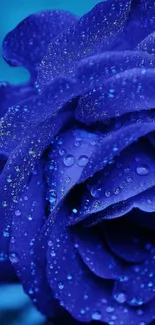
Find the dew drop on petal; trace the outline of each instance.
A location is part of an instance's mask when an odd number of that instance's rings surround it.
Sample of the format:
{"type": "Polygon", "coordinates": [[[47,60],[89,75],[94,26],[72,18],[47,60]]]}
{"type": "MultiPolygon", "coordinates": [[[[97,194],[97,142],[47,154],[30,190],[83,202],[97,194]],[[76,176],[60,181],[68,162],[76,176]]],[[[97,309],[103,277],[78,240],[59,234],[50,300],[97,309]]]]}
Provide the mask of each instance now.
{"type": "Polygon", "coordinates": [[[80,312],[81,315],[84,315],[85,314],[85,310],[83,309],[81,309],[80,312]]]}
{"type": "Polygon", "coordinates": [[[20,210],[16,210],[15,213],[16,216],[20,216],[21,215],[21,211],[20,210]]]}
{"type": "Polygon", "coordinates": [[[105,194],[105,195],[107,198],[110,197],[111,194],[110,191],[106,191],[105,194]]]}
{"type": "Polygon", "coordinates": [[[58,283],[58,287],[61,291],[64,287],[64,284],[61,282],[58,283]]]}
{"type": "Polygon", "coordinates": [[[101,189],[101,188],[92,187],[91,190],[91,195],[95,198],[100,198],[102,194],[101,189]]]}
{"type": "Polygon", "coordinates": [[[113,152],[116,152],[120,149],[116,146],[113,147],[113,152]]]}
{"type": "Polygon", "coordinates": [[[65,150],[64,149],[60,149],[59,152],[60,156],[63,156],[65,154],[65,150]]]}
{"type": "Polygon", "coordinates": [[[118,293],[118,294],[114,296],[115,299],[118,303],[122,303],[121,304],[125,302],[127,298],[125,294],[126,293],[118,293]]]}
{"type": "Polygon", "coordinates": [[[9,255],[9,259],[13,264],[18,263],[19,259],[17,255],[18,254],[12,253],[9,255]]]}
{"type": "Polygon", "coordinates": [[[144,165],[137,166],[136,171],[138,175],[143,176],[150,174],[149,173],[149,167],[147,165],[143,164],[144,165]]]}
{"type": "Polygon", "coordinates": [[[72,275],[70,274],[68,274],[67,277],[68,280],[71,280],[72,279],[72,275]]]}
{"type": "Polygon", "coordinates": [[[78,165],[81,167],[83,167],[87,165],[89,158],[85,155],[81,155],[78,159],[78,165]]]}
{"type": "Polygon", "coordinates": [[[76,214],[78,213],[78,210],[75,208],[73,208],[72,211],[75,215],[76,214]]]}
{"type": "Polygon", "coordinates": [[[51,254],[51,256],[54,257],[56,256],[55,250],[54,252],[52,249],[51,254]]]}
{"type": "Polygon", "coordinates": [[[70,167],[74,165],[75,161],[75,157],[72,155],[68,154],[64,156],[66,157],[63,158],[63,162],[66,167],[70,167]]]}
{"type": "Polygon", "coordinates": [[[108,306],[106,309],[106,310],[108,313],[112,313],[114,311],[114,307],[108,306]]]}
{"type": "Polygon", "coordinates": [[[12,181],[11,176],[8,176],[6,180],[7,180],[8,183],[11,183],[12,181]]]}
{"type": "Polygon", "coordinates": [[[2,204],[3,207],[7,207],[7,202],[5,201],[3,201],[2,204]]]}
{"type": "Polygon", "coordinates": [[[96,311],[92,313],[92,319],[95,320],[100,320],[101,318],[102,317],[100,312],[98,311],[96,311]]]}

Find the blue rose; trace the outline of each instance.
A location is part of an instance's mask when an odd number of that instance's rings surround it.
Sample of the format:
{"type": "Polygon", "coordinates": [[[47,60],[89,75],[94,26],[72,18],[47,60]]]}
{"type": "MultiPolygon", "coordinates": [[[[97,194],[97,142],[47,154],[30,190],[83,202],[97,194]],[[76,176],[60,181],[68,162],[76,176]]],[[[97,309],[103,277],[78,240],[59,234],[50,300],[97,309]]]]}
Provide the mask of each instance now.
{"type": "Polygon", "coordinates": [[[1,213],[1,251],[7,254],[26,292],[41,311],[56,323],[75,324],[93,322],[100,322],[111,325],[149,325],[155,318],[155,241],[154,237],[155,225],[155,158],[154,154],[155,138],[155,35],[154,31],[155,19],[155,5],[153,0],[110,0],[100,3],[80,19],[68,13],[59,11],[50,11],[30,16],[5,37],[3,48],[3,55],[6,61],[13,66],[22,65],[29,69],[31,76],[29,84],[16,87],[6,84],[1,84],[2,95],[1,142],[1,173],[0,177],[1,213]]]}

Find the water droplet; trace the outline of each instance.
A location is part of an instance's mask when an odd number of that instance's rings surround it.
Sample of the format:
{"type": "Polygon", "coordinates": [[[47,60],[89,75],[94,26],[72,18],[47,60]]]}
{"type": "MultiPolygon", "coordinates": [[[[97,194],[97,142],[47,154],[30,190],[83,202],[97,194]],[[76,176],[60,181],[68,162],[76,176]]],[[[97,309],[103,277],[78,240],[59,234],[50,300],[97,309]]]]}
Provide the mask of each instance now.
{"type": "Polygon", "coordinates": [[[71,280],[72,279],[72,275],[70,274],[68,274],[67,277],[68,280],[71,280]]]}
{"type": "Polygon", "coordinates": [[[84,315],[85,314],[85,310],[83,309],[80,310],[81,315],[84,315]]]}
{"type": "Polygon", "coordinates": [[[53,257],[57,256],[56,255],[55,251],[51,251],[51,256],[53,257]]]}
{"type": "Polygon", "coordinates": [[[75,161],[75,159],[73,155],[67,154],[63,159],[64,164],[66,167],[70,167],[74,165],[75,161]]]}
{"type": "Polygon", "coordinates": [[[50,239],[48,242],[48,246],[51,247],[52,245],[52,241],[50,239]]]}
{"type": "Polygon", "coordinates": [[[18,254],[12,253],[9,255],[10,262],[11,261],[13,264],[18,263],[19,259],[17,255],[18,254]]]}
{"type": "Polygon", "coordinates": [[[138,166],[136,169],[137,174],[141,176],[144,176],[149,174],[149,167],[147,165],[143,164],[143,165],[138,166]]]}
{"type": "Polygon", "coordinates": [[[152,281],[151,283],[150,281],[148,284],[148,288],[149,286],[151,288],[153,285],[152,281]]]}
{"type": "Polygon", "coordinates": [[[15,242],[15,238],[13,237],[11,237],[11,240],[10,240],[13,245],[15,242]]]}
{"type": "Polygon", "coordinates": [[[100,320],[102,316],[100,312],[98,311],[96,311],[92,313],[92,319],[95,320],[100,320]]]}
{"type": "Polygon", "coordinates": [[[9,237],[9,232],[7,231],[3,231],[3,236],[5,237],[9,237]]]}
{"type": "Polygon", "coordinates": [[[113,147],[113,152],[116,152],[120,149],[116,146],[113,147]]]}
{"type": "Polygon", "coordinates": [[[58,283],[58,287],[61,291],[64,287],[64,284],[61,282],[58,283]]]}
{"type": "Polygon", "coordinates": [[[61,157],[62,156],[65,154],[65,150],[63,149],[59,149],[59,153],[61,157]]]}
{"type": "Polygon", "coordinates": [[[132,182],[133,181],[132,177],[128,176],[126,179],[128,183],[132,182]]]}
{"type": "Polygon", "coordinates": [[[75,146],[78,147],[81,145],[80,141],[75,141],[75,146]]]}
{"type": "Polygon", "coordinates": [[[108,306],[106,309],[106,310],[108,313],[112,313],[114,311],[114,307],[108,306]]]}
{"type": "Polygon", "coordinates": [[[96,145],[96,140],[92,140],[91,143],[91,145],[96,145]]]}
{"type": "Polygon", "coordinates": [[[99,188],[93,187],[91,189],[91,195],[95,198],[100,198],[102,196],[102,192],[100,191],[103,189],[99,188]]]}
{"type": "Polygon", "coordinates": [[[75,208],[71,210],[73,211],[72,212],[75,214],[77,214],[78,210],[75,208]]]}
{"type": "Polygon", "coordinates": [[[121,189],[117,188],[115,189],[114,190],[114,194],[118,195],[120,191],[120,190],[121,189]]]}
{"type": "Polygon", "coordinates": [[[28,214],[28,220],[32,221],[31,220],[33,219],[31,214],[28,214]]]}
{"type": "Polygon", "coordinates": [[[125,293],[117,293],[114,297],[117,302],[121,303],[121,304],[125,302],[127,298],[125,293]]]}
{"type": "Polygon", "coordinates": [[[106,191],[105,194],[105,195],[107,198],[110,197],[111,194],[110,191],[106,191]]]}
{"type": "Polygon", "coordinates": [[[7,180],[8,183],[11,183],[12,181],[11,176],[8,176],[6,180],[7,180]]]}
{"type": "Polygon", "coordinates": [[[50,201],[51,205],[54,205],[56,201],[56,197],[51,195],[49,198],[49,203],[50,201]]]}
{"type": "Polygon", "coordinates": [[[83,167],[87,165],[89,158],[85,155],[81,155],[78,159],[78,165],[81,167],[83,167]]]}
{"type": "Polygon", "coordinates": [[[5,201],[3,201],[2,204],[3,207],[7,207],[7,202],[5,201]]]}
{"type": "Polygon", "coordinates": [[[146,72],[146,68],[142,68],[141,70],[141,74],[145,74],[146,72]]]}
{"type": "Polygon", "coordinates": [[[16,216],[20,216],[21,215],[21,211],[20,210],[16,210],[15,213],[16,216]]]}

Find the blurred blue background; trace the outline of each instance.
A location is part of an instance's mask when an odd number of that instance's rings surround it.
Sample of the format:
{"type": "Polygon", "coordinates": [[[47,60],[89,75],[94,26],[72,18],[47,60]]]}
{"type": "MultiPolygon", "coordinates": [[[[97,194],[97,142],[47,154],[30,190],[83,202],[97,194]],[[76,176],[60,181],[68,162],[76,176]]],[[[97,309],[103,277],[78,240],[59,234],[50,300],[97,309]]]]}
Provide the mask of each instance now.
{"type": "MultiPolygon", "coordinates": [[[[19,22],[30,14],[41,10],[50,9],[62,9],[70,11],[80,16],[90,10],[96,3],[101,1],[93,0],[3,0],[5,1],[0,0],[0,16],[0,44],[7,32],[14,28],[19,22]]],[[[12,68],[7,65],[4,61],[0,55],[0,80],[5,81],[9,81],[16,84],[20,82],[24,82],[28,79],[28,75],[27,71],[22,68],[12,68]]]]}

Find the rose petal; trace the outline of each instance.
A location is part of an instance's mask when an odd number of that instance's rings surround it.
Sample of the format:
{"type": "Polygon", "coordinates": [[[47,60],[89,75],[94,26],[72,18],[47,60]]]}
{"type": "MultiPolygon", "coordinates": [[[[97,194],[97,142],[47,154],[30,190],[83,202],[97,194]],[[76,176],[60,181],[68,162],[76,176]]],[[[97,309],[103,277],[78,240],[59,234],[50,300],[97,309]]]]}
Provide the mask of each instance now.
{"type": "Polygon", "coordinates": [[[130,14],[128,18],[127,22],[122,32],[116,40],[112,48],[119,50],[133,49],[151,33],[154,31],[154,25],[155,19],[154,15],[155,9],[155,5],[153,1],[152,0],[142,1],[144,0],[139,0],[135,1],[133,0],[131,6],[130,14]],[[134,33],[130,32],[134,30],[134,33]]]}
{"type": "Polygon", "coordinates": [[[91,156],[96,150],[96,146],[93,144],[99,141],[100,137],[98,134],[88,132],[81,129],[73,129],[75,130],[70,130],[60,135],[57,139],[52,147],[51,152],[49,158],[49,163],[47,169],[47,178],[49,191],[48,192],[48,198],[51,204],[51,211],[66,195],[70,190],[79,180],[81,176],[83,170],[91,156]]]}
{"type": "Polygon", "coordinates": [[[112,320],[117,320],[117,324],[121,324],[122,320],[126,324],[133,325],[134,323],[138,324],[143,321],[151,321],[153,317],[153,313],[154,303],[153,303],[147,307],[151,310],[148,311],[144,309],[141,314],[129,306],[115,302],[112,298],[111,293],[111,281],[104,281],[92,275],[89,270],[85,268],[78,256],[76,251],[76,247],[74,247],[74,240],[71,233],[67,227],[66,229],[67,216],[65,217],[66,212],[64,206],[56,217],[54,223],[52,222],[50,227],[48,226],[47,230],[49,238],[49,245],[47,257],[48,262],[47,269],[47,273],[48,281],[56,297],[67,311],[76,319],[80,321],[89,322],[93,320],[96,320],[108,323],[112,320]]]}
{"type": "Polygon", "coordinates": [[[89,218],[84,220],[85,227],[86,226],[93,226],[101,222],[106,219],[112,219],[120,217],[128,213],[129,213],[128,218],[132,220],[132,221],[136,223],[138,222],[139,226],[143,226],[150,229],[154,229],[155,227],[154,213],[150,213],[155,211],[155,187],[153,187],[127,200],[119,202],[98,213],[94,214],[92,214],[89,218]]]}
{"type": "Polygon", "coordinates": [[[150,0],[145,1],[141,0],[137,0],[139,1],[134,1],[132,2],[131,13],[128,22],[124,31],[124,35],[127,41],[129,47],[127,48],[133,48],[137,46],[139,42],[143,40],[147,35],[154,31],[155,15],[154,17],[155,7],[155,3],[150,0]],[[131,31],[135,31],[132,34],[131,31]]]}
{"type": "Polygon", "coordinates": [[[147,110],[155,107],[154,84],[154,73],[153,69],[140,68],[135,70],[128,70],[118,74],[116,74],[103,83],[102,89],[98,88],[95,88],[87,93],[82,97],[80,99],[78,105],[76,109],[76,118],[80,121],[86,124],[94,123],[97,121],[103,122],[110,118],[118,117],[124,114],[141,110],[147,110]]]}
{"type": "Polygon", "coordinates": [[[103,240],[90,229],[82,230],[80,229],[75,236],[75,239],[76,247],[80,255],[84,262],[93,273],[102,278],[107,279],[113,279],[120,278],[120,277],[123,273],[123,267],[119,261],[109,252],[103,240]]]}
{"type": "Polygon", "coordinates": [[[146,303],[147,303],[155,297],[155,283],[154,264],[155,266],[154,255],[155,250],[154,247],[151,250],[151,254],[145,262],[136,266],[133,266],[126,271],[123,278],[116,282],[116,284],[114,290],[114,297],[118,297],[120,293],[124,293],[126,297],[126,301],[129,305],[136,306],[140,306],[146,303]]]}
{"type": "MultiPolygon", "coordinates": [[[[152,147],[149,147],[149,143],[142,142],[144,143],[138,143],[131,146],[121,153],[121,155],[116,158],[115,162],[99,173],[88,183],[88,189],[84,197],[82,205],[80,209],[80,213],[75,216],[71,219],[71,223],[76,223],[87,217],[91,214],[99,212],[104,210],[110,206],[115,204],[129,199],[141,193],[155,185],[153,180],[155,171],[154,151],[152,147]]],[[[114,144],[113,151],[117,152],[118,147],[114,144]]],[[[102,150],[102,159],[105,159],[103,154],[102,150]]],[[[116,144],[116,137],[115,142],[116,144]]]]}
{"type": "Polygon", "coordinates": [[[25,190],[16,205],[16,208],[14,212],[12,217],[12,221],[10,245],[10,253],[9,258],[17,273],[17,274],[21,281],[27,294],[29,294],[34,302],[38,305],[39,302],[42,301],[42,305],[40,307],[43,313],[48,314],[51,307],[52,309],[53,299],[52,301],[50,290],[48,286],[44,272],[44,268],[40,268],[38,262],[43,259],[41,248],[40,250],[40,254],[38,259],[37,250],[37,237],[44,223],[45,219],[45,191],[43,179],[43,167],[40,162],[40,166],[36,168],[35,173],[31,175],[29,182],[25,190]]]}
{"type": "MultiPolygon", "coordinates": [[[[6,164],[0,177],[0,192],[1,202],[7,202],[0,206],[1,215],[4,215],[3,223],[4,223],[3,227],[0,230],[0,236],[3,236],[3,231],[9,232],[11,221],[12,215],[15,211],[15,202],[19,199],[21,194],[24,190],[28,182],[30,175],[34,168],[47,146],[51,143],[52,139],[60,129],[69,117],[67,113],[60,118],[56,116],[49,122],[40,126],[37,130],[31,129],[27,135],[12,153],[9,158],[6,164]]],[[[8,243],[8,237],[2,237],[5,239],[3,244],[6,251],[6,246],[8,243]]]]}
{"type": "Polygon", "coordinates": [[[46,85],[45,89],[39,96],[35,96],[26,100],[18,106],[14,106],[8,111],[0,126],[1,134],[1,140],[0,145],[3,149],[8,147],[9,152],[10,148],[14,148],[21,137],[25,137],[25,130],[35,125],[33,123],[41,123],[50,117],[64,106],[71,99],[80,95],[89,90],[91,90],[95,87],[102,87],[103,80],[111,76],[116,73],[116,70],[121,71],[129,67],[140,66],[140,67],[147,66],[152,66],[152,56],[146,53],[136,52],[134,53],[129,51],[127,52],[115,52],[112,54],[108,53],[92,57],[82,61],[77,68],[75,77],[72,81],[60,77],[52,82],[50,85],[46,85]],[[111,66],[107,70],[107,64],[111,66]],[[113,65],[115,65],[115,70],[113,66],[113,65]]]}
{"type": "Polygon", "coordinates": [[[0,85],[0,117],[3,117],[4,115],[7,111],[9,107],[15,104],[16,104],[27,97],[28,97],[35,93],[37,91],[28,84],[27,85],[15,86],[5,82],[1,82],[0,85]]]}
{"type": "MultiPolygon", "coordinates": [[[[40,125],[47,120],[48,121],[56,112],[60,110],[63,106],[72,96],[73,91],[71,83],[67,80],[60,78],[55,80],[52,85],[45,88],[44,92],[40,95],[34,95],[29,97],[16,105],[12,106],[5,115],[1,121],[0,128],[0,137],[1,141],[0,144],[1,150],[9,151],[9,152],[16,148],[16,147],[26,136],[30,129],[40,125]]],[[[65,113],[68,114],[68,112],[65,113]]]]}
{"type": "MultiPolygon", "coordinates": [[[[4,212],[3,215],[1,212],[0,226],[1,230],[0,245],[0,282],[13,282],[17,281],[17,278],[13,268],[9,260],[8,253],[9,232],[9,227],[6,227],[5,229],[5,216],[4,212]]],[[[5,165],[7,160],[7,156],[5,156],[2,154],[0,154],[0,174],[1,174],[5,165]]],[[[7,202],[5,201],[1,201],[1,206],[5,207],[7,206],[7,202]]]]}
{"type": "Polygon", "coordinates": [[[154,54],[155,48],[155,32],[153,32],[150,34],[137,45],[136,50],[141,51],[146,51],[146,52],[151,54],[154,55],[155,53],[154,54]]]}
{"type": "Polygon", "coordinates": [[[38,84],[41,86],[61,74],[70,75],[74,71],[77,64],[81,59],[104,51],[108,49],[123,28],[130,10],[131,0],[125,0],[122,6],[122,0],[111,0],[106,2],[102,2],[97,5],[89,12],[85,15],[75,24],[61,34],[49,45],[47,54],[42,61],[39,71],[38,84]]]}
{"type": "Polygon", "coordinates": [[[34,79],[35,77],[41,60],[45,54],[49,43],[60,33],[71,25],[71,24],[76,22],[77,18],[73,15],[67,12],[63,11],[46,11],[31,15],[25,19],[13,30],[5,37],[3,44],[3,57],[10,65],[15,66],[25,66],[31,73],[34,79]]]}
{"type": "Polygon", "coordinates": [[[149,253],[147,249],[148,243],[150,244],[151,240],[151,235],[149,239],[149,237],[146,232],[145,232],[138,227],[132,223],[131,222],[127,222],[126,218],[121,218],[113,220],[104,222],[102,228],[103,229],[104,237],[110,248],[112,252],[122,259],[129,262],[136,263],[144,261],[145,259],[149,257],[149,253]]]}

